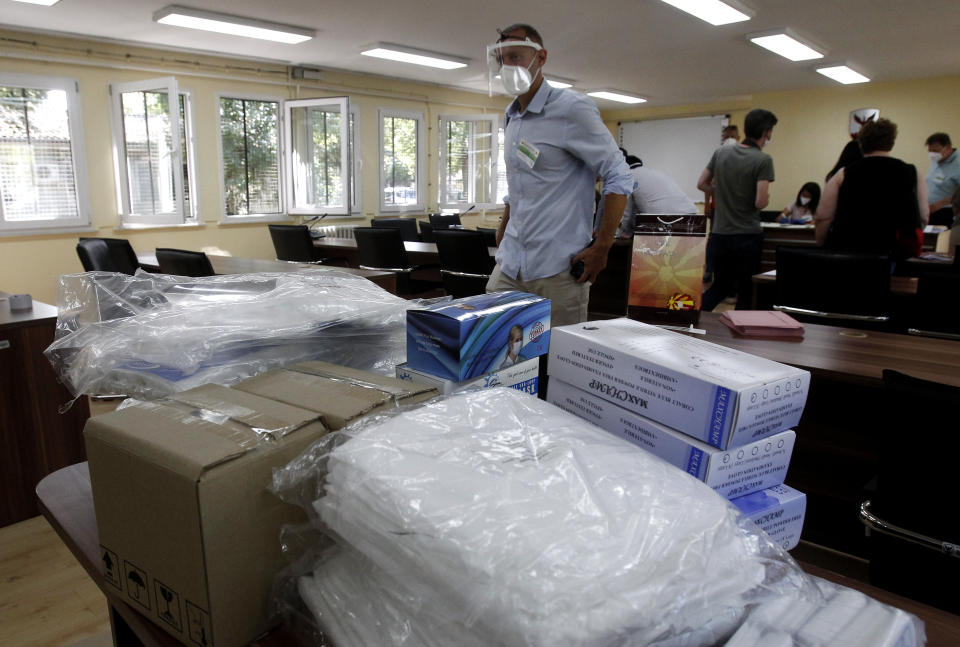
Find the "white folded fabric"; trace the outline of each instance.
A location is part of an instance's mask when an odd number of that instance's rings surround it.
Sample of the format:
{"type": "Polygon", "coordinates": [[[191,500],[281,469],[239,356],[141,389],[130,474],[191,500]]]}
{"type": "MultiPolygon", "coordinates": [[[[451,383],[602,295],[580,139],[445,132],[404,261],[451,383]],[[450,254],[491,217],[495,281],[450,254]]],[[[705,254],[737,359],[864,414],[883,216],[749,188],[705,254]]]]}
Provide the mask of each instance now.
{"type": "Polygon", "coordinates": [[[733,632],[749,604],[786,589],[802,598],[807,580],[792,561],[761,535],[737,525],[737,512],[707,486],[648,453],[546,403],[508,388],[461,394],[369,424],[328,454],[324,495],[312,505],[329,531],[371,563],[339,606],[323,592],[350,579],[333,558],[318,568],[313,580],[301,580],[301,591],[330,633],[339,635],[338,646],[376,644],[468,644],[474,638],[490,645],[710,645],[733,632]],[[362,633],[373,627],[359,609],[372,600],[398,610],[404,600],[410,631],[422,637],[389,642],[362,633]],[[446,640],[442,632],[453,629],[462,639],[446,640]]]}

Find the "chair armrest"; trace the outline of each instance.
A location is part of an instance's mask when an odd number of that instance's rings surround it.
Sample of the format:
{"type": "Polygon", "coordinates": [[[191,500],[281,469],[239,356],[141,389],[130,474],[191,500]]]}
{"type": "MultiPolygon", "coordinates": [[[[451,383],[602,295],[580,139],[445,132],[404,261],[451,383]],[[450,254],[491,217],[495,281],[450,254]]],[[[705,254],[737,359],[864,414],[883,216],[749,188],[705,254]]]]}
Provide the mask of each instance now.
{"type": "Polygon", "coordinates": [[[876,516],[870,511],[871,501],[867,500],[861,503],[859,516],[860,520],[867,528],[885,534],[929,548],[954,557],[960,558],[960,545],[930,537],[892,524],[876,516]]]}

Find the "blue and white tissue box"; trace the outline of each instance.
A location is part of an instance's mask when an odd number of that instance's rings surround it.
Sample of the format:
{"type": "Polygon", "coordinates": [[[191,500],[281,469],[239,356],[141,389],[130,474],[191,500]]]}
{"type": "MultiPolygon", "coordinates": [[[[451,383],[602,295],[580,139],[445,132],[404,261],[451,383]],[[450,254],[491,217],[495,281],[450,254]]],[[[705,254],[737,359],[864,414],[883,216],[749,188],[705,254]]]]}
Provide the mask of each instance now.
{"type": "Polygon", "coordinates": [[[501,386],[510,388],[534,395],[538,394],[539,384],[539,358],[533,358],[506,367],[498,371],[472,379],[460,382],[438,377],[418,370],[409,368],[406,363],[398,365],[396,369],[396,378],[406,380],[437,388],[439,392],[445,395],[465,390],[492,388],[501,386]]]}
{"type": "Polygon", "coordinates": [[[496,372],[508,366],[546,354],[549,348],[551,303],[549,299],[518,291],[507,291],[471,296],[433,305],[422,309],[412,309],[407,312],[407,367],[419,371],[456,382],[461,382],[496,372]],[[519,334],[521,344],[516,358],[508,355],[512,331],[519,334]]]}

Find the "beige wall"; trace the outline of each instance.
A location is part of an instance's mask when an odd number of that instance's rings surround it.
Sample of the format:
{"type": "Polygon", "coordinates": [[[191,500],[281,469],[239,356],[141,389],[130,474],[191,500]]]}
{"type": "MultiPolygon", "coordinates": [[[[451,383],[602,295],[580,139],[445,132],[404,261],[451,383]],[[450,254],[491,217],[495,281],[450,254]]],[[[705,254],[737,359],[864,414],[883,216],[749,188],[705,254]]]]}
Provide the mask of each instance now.
{"type": "MultiPolygon", "coordinates": [[[[59,275],[82,271],[75,249],[78,235],[127,237],[137,251],[149,251],[159,246],[194,249],[215,245],[237,256],[271,258],[275,255],[265,224],[221,224],[221,201],[217,93],[269,95],[287,99],[347,95],[360,112],[362,217],[326,219],[331,223],[363,223],[378,214],[378,108],[388,108],[423,112],[427,127],[427,152],[437,150],[438,119],[440,114],[463,114],[502,113],[506,100],[442,87],[366,75],[326,72],[321,82],[288,80],[286,67],[252,61],[229,60],[97,42],[1,31],[0,35],[38,42],[37,46],[16,47],[6,42],[0,50],[0,66],[4,71],[74,78],[79,81],[85,150],[91,198],[92,226],[90,233],[0,237],[0,291],[31,293],[37,300],[55,303],[59,275]],[[192,92],[197,164],[196,179],[200,226],[119,230],[111,137],[108,83],[175,75],[180,87],[192,92]]],[[[437,155],[427,155],[427,208],[437,210],[437,155]]],[[[478,216],[471,223],[495,227],[497,216],[490,214],[483,223],[478,216]]]]}
{"type": "MultiPolygon", "coordinates": [[[[899,133],[893,155],[918,166],[922,174],[928,170],[929,163],[924,142],[927,136],[937,131],[947,131],[956,143],[960,140],[960,76],[847,86],[757,94],[752,97],[708,104],[604,112],[604,117],[608,126],[616,136],[618,121],[730,113],[732,123],[739,125],[743,133],[743,119],[749,109],[759,107],[773,111],[779,119],[772,141],[765,150],[774,158],[776,180],[771,189],[770,209],[781,209],[794,199],[801,185],[808,181],[817,181],[822,187],[826,173],[832,168],[848,138],[849,111],[861,108],[878,108],[882,117],[890,119],[898,125],[899,133]]],[[[697,168],[689,171],[697,177],[703,169],[697,168]]]]}

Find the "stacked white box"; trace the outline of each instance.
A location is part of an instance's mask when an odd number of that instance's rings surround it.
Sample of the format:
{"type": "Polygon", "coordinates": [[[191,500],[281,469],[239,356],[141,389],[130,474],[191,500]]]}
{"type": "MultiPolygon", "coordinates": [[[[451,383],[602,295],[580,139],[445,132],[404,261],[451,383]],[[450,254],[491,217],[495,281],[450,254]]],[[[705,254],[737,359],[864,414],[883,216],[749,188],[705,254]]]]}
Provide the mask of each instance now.
{"type": "Polygon", "coordinates": [[[786,485],[778,485],[768,489],[731,499],[731,503],[737,506],[745,516],[755,523],[768,534],[770,538],[786,550],[794,548],[799,543],[806,507],[806,494],[786,485]]]}
{"type": "Polygon", "coordinates": [[[790,429],[734,449],[721,450],[664,426],[563,382],[553,379],[549,384],[547,398],[549,402],[639,446],[702,481],[726,498],[741,496],[781,484],[786,475],[795,440],[795,433],[790,429]]]}
{"type": "Polygon", "coordinates": [[[794,427],[799,421],[809,388],[809,372],[691,337],[627,319],[614,319],[553,328],[548,363],[550,378],[570,384],[720,449],[737,447],[794,427]]]}
{"type": "Polygon", "coordinates": [[[498,386],[503,386],[535,395],[538,393],[539,379],[539,356],[477,378],[458,382],[418,370],[409,368],[406,363],[398,365],[396,369],[396,378],[403,380],[408,380],[437,388],[441,393],[445,395],[471,388],[492,388],[498,386]]]}

